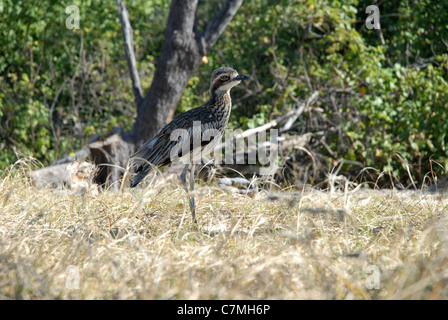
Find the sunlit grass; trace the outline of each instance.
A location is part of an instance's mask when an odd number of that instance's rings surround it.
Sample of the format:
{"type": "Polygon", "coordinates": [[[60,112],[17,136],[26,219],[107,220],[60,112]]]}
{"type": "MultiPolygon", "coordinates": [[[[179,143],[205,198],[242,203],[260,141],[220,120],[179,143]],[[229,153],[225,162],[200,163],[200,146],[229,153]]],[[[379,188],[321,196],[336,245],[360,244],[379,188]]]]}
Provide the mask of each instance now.
{"type": "Polygon", "coordinates": [[[185,192],[176,180],[158,181],[156,185],[131,191],[125,188],[124,192],[103,191],[41,190],[33,186],[24,173],[30,169],[25,166],[23,170],[12,171],[0,180],[0,298],[20,299],[311,299],[448,299],[448,244],[447,195],[418,192],[357,190],[344,192],[323,192],[311,189],[301,192],[276,190],[274,200],[266,200],[269,192],[263,191],[253,197],[225,192],[212,183],[209,187],[200,183],[196,195],[198,227],[192,223],[185,192]],[[368,288],[376,273],[371,270],[379,270],[379,288],[368,288]]]}

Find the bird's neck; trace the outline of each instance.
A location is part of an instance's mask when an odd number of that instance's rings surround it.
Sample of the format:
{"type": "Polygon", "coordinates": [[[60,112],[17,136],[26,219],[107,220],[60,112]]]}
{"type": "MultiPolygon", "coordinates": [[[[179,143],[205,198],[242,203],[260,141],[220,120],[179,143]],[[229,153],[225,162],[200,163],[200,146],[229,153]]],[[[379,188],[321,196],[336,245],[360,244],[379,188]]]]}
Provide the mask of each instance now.
{"type": "Polygon", "coordinates": [[[209,100],[206,104],[206,108],[208,108],[213,114],[217,121],[219,121],[223,125],[220,130],[225,130],[224,129],[228,122],[230,117],[231,109],[231,100],[229,91],[219,94],[214,94],[212,93],[209,100]]]}
{"type": "Polygon", "coordinates": [[[231,103],[230,90],[223,92],[212,92],[210,96],[209,103],[211,105],[218,105],[225,106],[230,108],[231,107],[231,103]]]}

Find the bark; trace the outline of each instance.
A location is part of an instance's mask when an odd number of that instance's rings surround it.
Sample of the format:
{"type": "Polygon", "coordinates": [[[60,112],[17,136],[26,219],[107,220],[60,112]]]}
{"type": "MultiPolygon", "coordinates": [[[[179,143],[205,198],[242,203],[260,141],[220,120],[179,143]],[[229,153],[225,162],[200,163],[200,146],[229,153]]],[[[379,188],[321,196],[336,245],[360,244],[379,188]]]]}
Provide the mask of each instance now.
{"type": "Polygon", "coordinates": [[[116,191],[120,186],[118,183],[122,175],[126,170],[129,157],[135,150],[135,146],[131,141],[128,134],[120,129],[117,129],[103,140],[92,141],[89,146],[93,161],[98,166],[98,171],[94,178],[94,182],[98,184],[106,184],[113,187],[116,191]]]}

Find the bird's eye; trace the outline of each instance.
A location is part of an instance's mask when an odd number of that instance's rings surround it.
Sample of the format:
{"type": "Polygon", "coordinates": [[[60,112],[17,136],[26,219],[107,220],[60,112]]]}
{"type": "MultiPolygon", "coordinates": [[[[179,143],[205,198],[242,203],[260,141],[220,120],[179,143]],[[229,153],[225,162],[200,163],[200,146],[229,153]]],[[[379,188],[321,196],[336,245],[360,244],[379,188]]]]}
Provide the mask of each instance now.
{"type": "Polygon", "coordinates": [[[230,78],[226,75],[222,75],[221,77],[220,75],[220,80],[222,81],[226,81],[230,78]]]}

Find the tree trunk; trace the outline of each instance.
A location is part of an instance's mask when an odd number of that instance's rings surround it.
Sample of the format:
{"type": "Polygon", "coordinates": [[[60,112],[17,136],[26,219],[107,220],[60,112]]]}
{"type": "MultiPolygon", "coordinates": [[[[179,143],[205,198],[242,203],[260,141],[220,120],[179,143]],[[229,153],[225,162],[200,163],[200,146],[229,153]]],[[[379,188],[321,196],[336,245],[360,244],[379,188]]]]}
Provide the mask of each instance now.
{"type": "Polygon", "coordinates": [[[95,163],[101,167],[95,181],[103,185],[107,181],[111,184],[117,182],[122,170],[118,167],[126,168],[129,157],[139,145],[156,134],[172,117],[186,87],[189,80],[199,68],[203,57],[212,47],[235,15],[244,0],[227,0],[218,13],[201,33],[196,27],[196,15],[198,0],[172,0],[164,37],[163,43],[152,83],[146,95],[142,99],[142,91],[136,64],[132,36],[132,31],[127,10],[122,0],[117,0],[118,13],[121,21],[125,47],[125,53],[130,73],[137,110],[137,115],[132,130],[128,132],[118,129],[104,140],[92,139],[89,146],[95,163]]]}
{"type": "Polygon", "coordinates": [[[132,136],[136,137],[136,142],[139,143],[152,137],[172,116],[185,88],[186,88],[188,81],[198,69],[200,65],[204,50],[198,46],[198,39],[201,35],[194,29],[196,9],[198,0],[172,0],[165,35],[153,81],[137,111],[137,117],[132,129],[132,136]]]}
{"type": "Polygon", "coordinates": [[[241,4],[243,0],[228,0],[203,32],[198,31],[196,27],[196,15],[198,0],[172,0],[162,47],[153,81],[143,101],[138,107],[136,120],[132,129],[132,135],[139,144],[155,135],[159,129],[171,119],[189,80],[199,68],[203,57],[216,42],[219,37],[233,18],[241,4]]]}

